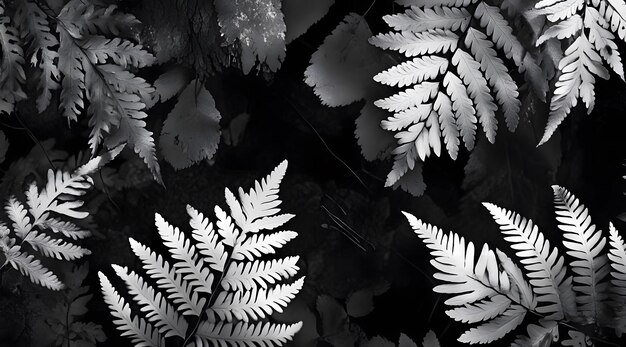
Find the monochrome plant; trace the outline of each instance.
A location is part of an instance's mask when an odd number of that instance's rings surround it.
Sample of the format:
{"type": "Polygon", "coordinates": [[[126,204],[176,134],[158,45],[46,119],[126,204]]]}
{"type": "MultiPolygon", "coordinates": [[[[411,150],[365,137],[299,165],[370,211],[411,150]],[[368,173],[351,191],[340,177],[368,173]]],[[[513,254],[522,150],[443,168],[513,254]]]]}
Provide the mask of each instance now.
{"type": "Polygon", "coordinates": [[[439,156],[444,145],[452,160],[457,158],[461,138],[466,148],[471,151],[475,145],[478,122],[489,142],[494,143],[498,127],[496,112],[501,110],[508,129],[513,133],[519,122],[520,103],[518,87],[502,58],[510,59],[520,71],[537,80],[541,74],[531,55],[527,54],[499,8],[482,1],[398,1],[401,5],[412,6],[403,13],[384,16],[384,21],[396,31],[374,36],[369,40],[372,44],[383,49],[398,51],[409,59],[374,76],[374,80],[386,85],[405,89],[389,97],[377,100],[373,104],[394,114],[381,122],[381,128],[394,133],[398,145],[391,152],[394,157],[393,167],[384,185],[392,186],[406,173],[414,169],[417,162],[423,161],[432,154],[439,156]]]}
{"type": "Polygon", "coordinates": [[[91,236],[91,232],[77,225],[74,221],[86,218],[90,214],[80,209],[84,202],[80,198],[94,185],[90,175],[117,156],[124,146],[119,146],[101,156],[96,157],[71,172],[49,169],[45,188],[38,188],[36,182],[32,182],[24,193],[26,198],[25,204],[14,196],[9,197],[5,204],[6,215],[10,221],[10,226],[0,221],[0,248],[4,257],[0,270],[11,267],[19,271],[34,283],[53,290],[60,290],[64,288],[63,282],[38,259],[33,254],[39,253],[46,257],[68,261],[77,260],[90,253],[90,251],[72,242],[91,236]]]}
{"type": "Polygon", "coordinates": [[[475,325],[459,337],[460,342],[472,344],[493,342],[502,338],[531,318],[533,322],[526,326],[528,334],[518,336],[512,346],[546,346],[559,339],[559,325],[567,328],[569,337],[563,339],[562,344],[566,346],[586,346],[588,342],[605,338],[602,328],[614,329],[620,336],[625,330],[626,315],[623,309],[626,298],[626,245],[614,226],[610,223],[608,240],[594,225],[585,206],[565,188],[553,186],[557,226],[563,233],[563,245],[569,264],[532,221],[512,212],[489,203],[483,203],[499,226],[504,238],[511,246],[522,266],[501,250],[484,245],[477,259],[474,244],[454,232],[444,233],[441,229],[423,222],[410,214],[404,212],[413,229],[429,249],[434,258],[431,262],[437,271],[433,276],[443,283],[434,288],[435,292],[452,295],[444,303],[452,308],[445,313],[457,321],[475,325]]]}
{"type": "Polygon", "coordinates": [[[556,129],[578,103],[581,98],[589,114],[593,110],[595,102],[595,76],[607,80],[610,76],[608,67],[624,81],[624,70],[616,40],[626,41],[626,3],[620,0],[581,0],[571,1],[543,0],[536,3],[532,14],[545,16],[550,24],[536,41],[537,46],[551,39],[561,40],[566,46],[563,56],[558,64],[559,73],[550,103],[550,115],[540,145],[549,140],[556,129]]]}
{"type": "Polygon", "coordinates": [[[187,206],[193,242],[183,232],[167,223],[158,213],[155,217],[158,232],[169,255],[164,257],[130,237],[132,251],[142,262],[147,278],[123,266],[113,265],[115,272],[125,283],[134,303],[142,309],[134,318],[130,307],[103,273],[99,273],[103,296],[115,319],[114,323],[124,336],[128,336],[136,346],[164,346],[166,340],[177,340],[185,346],[267,346],[280,345],[292,339],[303,323],[279,324],[268,321],[273,312],[281,312],[302,288],[304,277],[281,284],[296,275],[298,257],[271,259],[271,255],[298,235],[292,231],[274,231],[294,217],[290,214],[280,214],[279,186],[287,167],[285,160],[269,175],[247,193],[239,188],[239,199],[227,188],[225,194],[230,214],[215,206],[215,224],[194,208],[187,206]]]}

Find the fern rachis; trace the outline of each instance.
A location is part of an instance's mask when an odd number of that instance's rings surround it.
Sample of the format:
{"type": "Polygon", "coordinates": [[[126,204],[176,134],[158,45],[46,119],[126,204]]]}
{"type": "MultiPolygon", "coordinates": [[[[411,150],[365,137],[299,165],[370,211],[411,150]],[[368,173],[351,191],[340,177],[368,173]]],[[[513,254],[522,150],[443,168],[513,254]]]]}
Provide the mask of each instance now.
{"type": "Polygon", "coordinates": [[[163,243],[170,253],[168,257],[161,256],[135,240],[130,239],[132,250],[141,260],[149,278],[114,264],[114,270],[127,285],[132,298],[142,309],[143,317],[133,317],[129,307],[104,274],[99,273],[103,294],[113,316],[117,318],[114,322],[123,335],[128,335],[136,346],[161,346],[166,340],[177,339],[185,345],[202,347],[216,344],[222,346],[264,346],[281,345],[290,340],[303,324],[275,324],[268,317],[274,312],[281,312],[302,288],[304,277],[292,281],[298,270],[296,257],[264,261],[257,259],[263,255],[272,253],[295,236],[293,232],[270,232],[286,223],[293,215],[279,213],[278,189],[288,164],[284,161],[268,176],[247,193],[240,189],[238,199],[227,189],[226,198],[230,211],[230,216],[219,207],[215,208],[216,222],[210,222],[203,214],[188,206],[193,243],[181,230],[170,225],[157,214],[155,219],[163,243]]]}
{"type": "Polygon", "coordinates": [[[90,231],[80,229],[73,220],[85,219],[89,214],[79,209],[84,203],[79,198],[94,184],[89,175],[114,158],[124,147],[118,147],[102,156],[96,157],[72,172],[55,171],[51,169],[48,172],[46,186],[39,191],[35,183],[31,183],[25,194],[26,198],[26,204],[22,204],[16,197],[10,197],[5,205],[5,211],[11,223],[12,230],[0,221],[0,247],[5,259],[0,268],[1,269],[8,265],[19,271],[33,282],[53,290],[59,290],[65,287],[58,277],[31,254],[29,248],[40,253],[44,256],[61,260],[76,260],[91,252],[71,242],[90,235],[90,231]]]}
{"type": "Polygon", "coordinates": [[[487,5],[484,1],[468,1],[399,2],[405,5],[414,5],[403,13],[385,16],[384,20],[396,31],[371,37],[370,43],[383,49],[394,50],[412,59],[379,73],[373,78],[378,82],[399,88],[410,87],[386,99],[378,100],[375,105],[395,113],[381,123],[383,129],[394,132],[398,146],[392,151],[395,161],[391,173],[387,176],[386,186],[393,186],[408,172],[419,167],[414,163],[423,161],[433,153],[439,157],[442,137],[446,145],[446,149],[452,160],[457,158],[461,137],[468,151],[473,149],[478,122],[490,142],[494,143],[498,125],[495,112],[501,110],[509,130],[514,132],[518,123],[521,104],[517,85],[500,55],[512,60],[521,72],[534,72],[532,58],[524,55],[525,51],[498,7],[487,5]],[[419,109],[422,116],[414,114],[419,109]]]}
{"type": "Polygon", "coordinates": [[[623,41],[626,40],[626,6],[623,1],[609,0],[544,1],[537,2],[533,13],[545,15],[551,25],[547,27],[537,41],[537,46],[551,39],[567,40],[568,46],[558,65],[559,74],[550,103],[550,115],[540,145],[549,140],[556,129],[576,105],[579,98],[583,100],[588,113],[593,110],[595,98],[594,90],[595,82],[594,76],[609,80],[610,75],[603,62],[623,80],[624,76],[623,66],[616,42],[616,36],[623,41]]]}
{"type": "Polygon", "coordinates": [[[625,313],[622,307],[625,299],[626,257],[624,242],[612,224],[608,241],[592,223],[587,210],[574,195],[562,187],[553,186],[554,200],[559,227],[563,232],[563,245],[568,258],[572,259],[567,265],[565,260],[531,221],[514,213],[491,204],[485,204],[523,266],[524,272],[516,265],[515,261],[498,249],[493,255],[486,244],[474,264],[474,245],[453,232],[448,234],[405,213],[411,225],[420,238],[424,240],[434,258],[432,262],[437,271],[434,276],[444,283],[435,287],[435,291],[453,295],[444,303],[456,307],[445,312],[452,318],[465,323],[480,324],[460,336],[459,341],[469,343],[486,343],[500,339],[520,325],[527,312],[540,319],[537,323],[527,325],[528,336],[519,335],[512,346],[547,346],[553,339],[558,340],[558,326],[567,327],[569,337],[563,339],[563,345],[570,346],[589,343],[600,336],[593,335],[601,328],[614,328],[621,334],[624,330],[625,313]],[[614,301],[617,305],[607,306],[607,299],[614,301]],[[607,242],[611,249],[604,254],[607,242]]]}

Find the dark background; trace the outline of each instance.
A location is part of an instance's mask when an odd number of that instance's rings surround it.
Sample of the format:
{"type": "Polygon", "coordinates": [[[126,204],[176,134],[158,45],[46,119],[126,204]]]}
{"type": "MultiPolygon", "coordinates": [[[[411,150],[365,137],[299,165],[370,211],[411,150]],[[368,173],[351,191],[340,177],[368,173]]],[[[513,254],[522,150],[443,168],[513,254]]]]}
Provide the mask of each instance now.
{"type": "MultiPolygon", "coordinates": [[[[466,326],[452,321],[444,313],[443,298],[431,291],[434,282],[426,248],[411,230],[400,211],[406,211],[445,230],[453,230],[481,246],[485,241],[512,254],[502,241],[497,226],[480,203],[486,201],[517,212],[534,220],[555,245],[560,245],[561,238],[554,219],[551,185],[558,184],[567,188],[586,204],[596,225],[607,232],[609,220],[624,229],[617,216],[626,209],[625,187],[622,176],[626,174],[624,140],[626,97],[626,84],[613,74],[610,81],[599,80],[596,84],[596,105],[592,115],[586,115],[582,107],[577,107],[545,146],[535,148],[547,118],[547,105],[534,100],[530,109],[525,102],[520,130],[513,135],[501,128],[495,145],[488,144],[481,134],[478,147],[472,154],[463,149],[455,162],[447,157],[429,159],[425,166],[426,195],[418,198],[383,187],[385,175],[391,166],[391,162],[366,162],[354,138],[355,122],[362,104],[336,108],[325,107],[303,81],[303,74],[314,51],[348,12],[363,14],[371,2],[337,0],[325,17],[304,35],[288,45],[286,58],[280,70],[272,76],[243,76],[237,68],[227,68],[208,77],[206,85],[213,96],[225,122],[243,111],[251,116],[241,143],[236,148],[221,143],[213,164],[203,163],[178,172],[160,160],[166,189],[151,181],[148,171],[136,173],[139,183],[126,188],[112,187],[103,192],[94,219],[99,233],[85,244],[93,253],[88,258],[91,269],[86,281],[94,294],[84,320],[103,325],[108,338],[105,346],[127,346],[129,342],[119,336],[102,301],[97,278],[98,270],[113,276],[110,264],[114,263],[136,269],[140,266],[132,254],[128,242],[130,236],[156,249],[159,242],[154,225],[154,212],[161,213],[170,223],[185,228],[187,221],[184,207],[187,203],[208,214],[216,203],[224,206],[223,188],[250,187],[254,179],[262,178],[284,158],[290,162],[281,191],[283,211],[297,215],[288,226],[300,234],[285,250],[284,254],[301,255],[301,273],[308,276],[298,300],[314,314],[319,329],[321,319],[314,304],[319,295],[330,295],[343,304],[351,292],[384,282],[390,283],[390,290],[374,299],[375,310],[365,317],[350,320],[368,337],[381,335],[396,343],[401,332],[407,334],[418,343],[429,329],[435,330],[444,347],[458,345],[456,339],[466,326]],[[324,208],[336,214],[362,237],[363,250],[338,230],[322,225],[334,225],[324,208]],[[473,162],[473,174],[465,174],[468,161],[473,162]]],[[[57,115],[22,112],[18,116],[3,117],[0,126],[11,141],[8,159],[2,166],[3,171],[37,145],[24,127],[39,141],[56,138],[56,148],[75,153],[87,147],[85,124],[74,124],[68,129],[66,121],[57,115]]],[[[11,292],[3,295],[1,313],[2,346],[37,346],[36,337],[29,334],[28,313],[20,310],[21,295],[11,292]]],[[[388,30],[380,18],[394,10],[389,1],[377,0],[366,17],[374,34],[388,30]]],[[[150,114],[148,128],[156,134],[174,102],[156,106],[150,114]]],[[[139,17],[149,3],[128,1],[127,8],[139,17]]]]}

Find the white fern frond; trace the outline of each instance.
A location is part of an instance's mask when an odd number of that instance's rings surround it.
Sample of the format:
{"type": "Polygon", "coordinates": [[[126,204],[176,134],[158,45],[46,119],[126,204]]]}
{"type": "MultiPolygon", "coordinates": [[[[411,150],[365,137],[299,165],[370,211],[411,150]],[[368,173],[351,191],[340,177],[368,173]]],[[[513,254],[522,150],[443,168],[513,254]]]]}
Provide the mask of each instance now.
{"type": "Polygon", "coordinates": [[[280,283],[289,280],[298,272],[298,257],[256,260],[255,258],[272,253],[298,234],[290,231],[273,232],[294,216],[289,214],[280,214],[279,186],[288,165],[285,160],[263,180],[255,182],[255,186],[247,193],[239,188],[239,201],[229,190],[225,191],[227,203],[231,207],[232,217],[216,205],[215,210],[216,219],[215,226],[203,214],[188,205],[189,224],[192,230],[192,238],[187,238],[182,231],[166,222],[158,213],[155,217],[155,224],[164,245],[171,257],[170,261],[133,239],[129,239],[132,250],[141,261],[149,279],[122,266],[113,265],[114,271],[127,285],[129,293],[140,309],[140,317],[133,319],[129,308],[104,276],[100,275],[103,292],[113,316],[119,318],[113,322],[124,335],[129,335],[137,345],[164,340],[199,346],[270,346],[281,345],[292,338],[302,323],[289,326],[272,323],[270,316],[283,311],[303,287],[304,276],[290,283],[280,283]]]}
{"type": "Polygon", "coordinates": [[[552,135],[558,126],[565,118],[576,104],[579,97],[584,101],[589,113],[593,108],[595,100],[594,87],[595,81],[594,74],[604,79],[608,79],[609,75],[607,70],[602,66],[600,57],[584,34],[581,34],[569,47],[565,52],[564,56],[559,63],[559,70],[563,72],[559,77],[555,85],[555,89],[550,106],[550,115],[540,145],[546,142],[552,135]]]}
{"type": "Polygon", "coordinates": [[[587,323],[595,323],[603,315],[605,310],[604,306],[607,295],[607,289],[608,283],[603,280],[609,273],[610,268],[607,256],[603,253],[606,242],[601,230],[596,230],[596,226],[591,223],[591,218],[585,206],[572,194],[564,188],[557,186],[553,186],[554,196],[554,201],[559,229],[563,230],[563,243],[567,250],[566,253],[576,260],[570,262],[570,267],[575,274],[573,278],[573,289],[577,291],[576,300],[580,312],[583,316],[587,323]]]}
{"type": "Polygon", "coordinates": [[[40,191],[35,181],[30,184],[24,193],[26,197],[26,205],[12,195],[6,202],[4,211],[11,222],[12,230],[6,228],[5,224],[0,221],[0,250],[6,258],[6,262],[0,265],[0,269],[9,264],[24,275],[28,276],[32,282],[54,290],[59,290],[64,287],[57,276],[45,267],[30,253],[35,252],[43,256],[60,260],[76,260],[92,252],[66,239],[77,240],[89,236],[91,232],[78,227],[79,220],[87,218],[89,213],[80,209],[84,203],[81,198],[92,186],[93,181],[89,176],[117,155],[122,148],[117,148],[92,159],[86,164],[71,172],[48,170],[45,186],[40,191]],[[65,218],[76,219],[70,221],[65,218]],[[15,238],[20,239],[17,244],[15,238]]]}
{"type": "Polygon", "coordinates": [[[505,236],[504,239],[512,244],[512,248],[516,250],[517,256],[521,258],[539,303],[537,311],[546,315],[550,319],[560,319],[574,316],[574,295],[571,288],[571,278],[566,276],[566,270],[563,257],[559,256],[557,248],[551,249],[550,243],[532,222],[517,214],[488,203],[484,203],[505,236]]]}
{"type": "Polygon", "coordinates": [[[543,144],[549,139],[560,124],[577,104],[578,98],[583,100],[588,113],[593,111],[595,99],[595,75],[605,80],[610,78],[608,70],[603,66],[603,58],[609,67],[624,80],[624,72],[618,47],[614,41],[616,34],[621,40],[626,40],[626,4],[621,0],[565,0],[561,1],[543,0],[536,4],[533,13],[545,15],[548,20],[554,23],[546,29],[537,42],[541,45],[547,39],[554,37],[567,43],[565,53],[558,65],[559,72],[550,106],[550,114],[544,134],[539,144],[543,144]],[[569,40],[573,36],[575,40],[569,40]]]}
{"type": "Polygon", "coordinates": [[[436,286],[433,290],[440,293],[445,293],[455,295],[445,301],[446,305],[457,306],[470,304],[484,298],[494,296],[500,291],[508,291],[510,287],[507,276],[499,271],[495,255],[485,244],[475,265],[473,242],[466,243],[464,238],[452,232],[446,235],[442,230],[424,223],[408,213],[404,213],[413,229],[425,243],[435,258],[432,264],[439,272],[435,273],[434,278],[448,282],[436,286]]]}

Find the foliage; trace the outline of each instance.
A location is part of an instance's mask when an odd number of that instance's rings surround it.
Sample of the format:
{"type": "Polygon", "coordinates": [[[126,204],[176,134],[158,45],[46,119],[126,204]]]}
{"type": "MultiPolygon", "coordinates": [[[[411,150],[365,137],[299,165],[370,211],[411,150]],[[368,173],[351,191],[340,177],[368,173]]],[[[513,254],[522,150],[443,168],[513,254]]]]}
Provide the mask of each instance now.
{"type": "Polygon", "coordinates": [[[91,232],[76,225],[73,221],[86,218],[90,213],[78,209],[84,204],[79,198],[93,185],[93,180],[88,176],[117,156],[123,147],[118,147],[100,156],[95,158],[71,172],[49,170],[45,187],[40,190],[33,181],[25,192],[26,205],[14,196],[9,197],[5,205],[5,212],[11,223],[10,227],[0,221],[0,246],[4,259],[1,269],[8,265],[19,271],[35,283],[53,290],[62,290],[64,286],[60,279],[30,253],[35,251],[46,257],[69,261],[78,259],[91,253],[90,251],[67,240],[76,241],[90,236],[91,232]]]}
{"type": "Polygon", "coordinates": [[[567,326],[569,337],[563,340],[563,345],[585,345],[585,341],[605,337],[595,335],[603,328],[613,328],[620,336],[624,331],[626,317],[623,312],[626,260],[625,245],[617,230],[610,223],[608,240],[594,225],[585,206],[565,188],[554,186],[554,201],[559,228],[563,233],[563,249],[570,261],[568,266],[556,247],[551,247],[550,242],[532,221],[490,203],[484,203],[522,265],[521,269],[513,259],[500,250],[484,245],[476,260],[474,243],[453,232],[446,234],[440,229],[425,223],[405,212],[412,227],[430,250],[433,257],[432,263],[437,271],[433,276],[444,283],[433,288],[435,292],[452,295],[444,303],[452,308],[445,313],[457,321],[469,324],[478,324],[461,335],[458,341],[471,344],[492,342],[502,338],[522,324],[530,312],[539,322],[527,324],[528,335],[519,335],[512,346],[546,346],[559,339],[559,325],[567,326]]]}
{"type": "Polygon", "coordinates": [[[130,242],[134,253],[140,258],[151,281],[156,281],[157,290],[142,276],[121,266],[113,265],[115,272],[126,284],[134,302],[142,308],[140,317],[132,317],[130,308],[103,273],[99,273],[104,298],[110,309],[118,329],[138,346],[162,346],[167,338],[175,338],[186,343],[193,340],[196,347],[214,345],[231,346],[281,345],[292,338],[301,326],[301,322],[288,325],[269,322],[267,318],[274,312],[281,312],[302,288],[304,276],[288,284],[278,284],[291,278],[298,272],[297,257],[263,260],[267,255],[272,254],[298,234],[292,231],[267,232],[282,226],[292,218],[292,214],[280,214],[278,196],[279,186],[287,167],[286,160],[246,194],[240,187],[238,201],[230,190],[226,189],[226,200],[231,212],[230,216],[219,207],[215,206],[216,226],[195,209],[187,207],[194,244],[177,228],[170,225],[157,213],[155,218],[159,234],[172,259],[167,259],[131,238],[130,242]]]}
{"type": "Polygon", "coordinates": [[[558,65],[559,74],[550,103],[550,115],[540,145],[549,140],[559,125],[577,104],[579,98],[583,101],[589,114],[593,110],[595,102],[595,76],[607,80],[610,76],[608,69],[604,65],[604,63],[624,81],[624,72],[620,54],[616,42],[616,34],[622,41],[626,41],[626,5],[623,1],[607,0],[588,0],[566,1],[544,0],[536,3],[536,9],[532,14],[544,15],[550,24],[536,42],[537,46],[550,40],[562,40],[566,45],[565,52],[558,65]]]}

